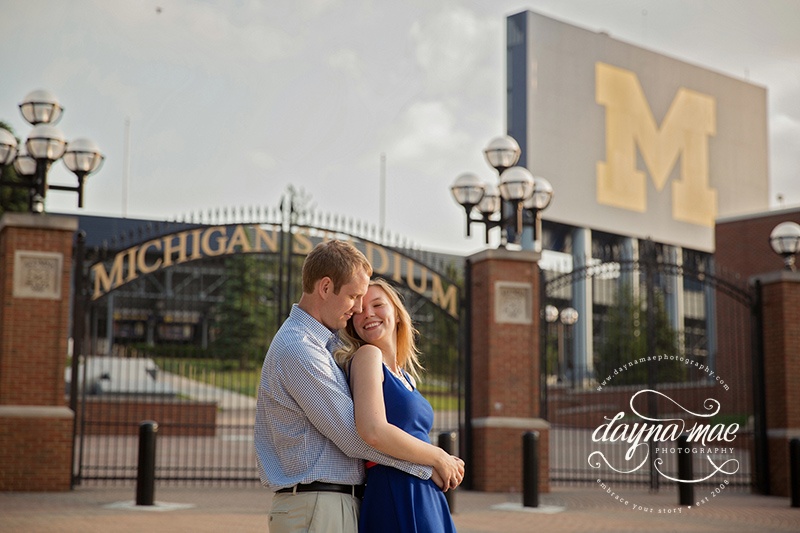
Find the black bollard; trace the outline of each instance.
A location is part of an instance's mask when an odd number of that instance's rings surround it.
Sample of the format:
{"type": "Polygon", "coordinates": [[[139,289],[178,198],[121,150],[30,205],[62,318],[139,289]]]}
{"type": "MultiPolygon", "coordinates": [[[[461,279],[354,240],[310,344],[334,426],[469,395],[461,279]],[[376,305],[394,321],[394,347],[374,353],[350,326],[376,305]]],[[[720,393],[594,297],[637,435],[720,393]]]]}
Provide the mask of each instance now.
{"type": "MultiPolygon", "coordinates": [[[[456,439],[456,432],[441,432],[438,437],[438,446],[444,450],[450,455],[454,454],[456,439]]],[[[455,489],[445,491],[445,495],[451,514],[454,514],[455,510],[455,489]]]]}
{"type": "MultiPolygon", "coordinates": [[[[683,480],[693,480],[693,457],[689,443],[687,434],[682,434],[677,440],[679,449],[678,458],[678,479],[683,480]]],[[[679,505],[683,505],[690,506],[694,504],[694,484],[689,482],[678,482],[679,500],[679,505]]]]}
{"type": "Polygon", "coordinates": [[[539,433],[534,431],[532,432],[526,432],[523,436],[523,507],[538,507],[539,503],[539,465],[538,461],[539,449],[539,433]]]}
{"type": "Polygon", "coordinates": [[[800,439],[795,438],[790,441],[789,446],[790,476],[790,487],[791,507],[800,507],[800,439]]]}
{"type": "Polygon", "coordinates": [[[158,424],[154,421],[142,421],[139,427],[139,444],[138,469],[136,495],[136,505],[154,505],[155,467],[156,443],[156,436],[158,429],[158,424]]]}

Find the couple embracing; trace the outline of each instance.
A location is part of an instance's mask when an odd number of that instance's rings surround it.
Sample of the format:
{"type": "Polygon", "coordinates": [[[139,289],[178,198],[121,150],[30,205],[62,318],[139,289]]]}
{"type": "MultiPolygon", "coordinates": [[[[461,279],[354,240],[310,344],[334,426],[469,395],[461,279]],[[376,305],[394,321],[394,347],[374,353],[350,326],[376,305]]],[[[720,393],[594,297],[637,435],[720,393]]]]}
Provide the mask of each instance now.
{"type": "Polygon", "coordinates": [[[429,443],[429,435],[433,422],[433,409],[417,389],[419,365],[413,324],[395,289],[381,279],[370,280],[373,269],[363,254],[350,243],[334,240],[318,244],[306,258],[302,272],[303,293],[272,341],[264,361],[258,394],[254,433],[257,458],[262,483],[275,492],[269,516],[270,533],[295,532],[450,532],[455,530],[443,492],[457,487],[464,478],[464,461],[429,443]]]}

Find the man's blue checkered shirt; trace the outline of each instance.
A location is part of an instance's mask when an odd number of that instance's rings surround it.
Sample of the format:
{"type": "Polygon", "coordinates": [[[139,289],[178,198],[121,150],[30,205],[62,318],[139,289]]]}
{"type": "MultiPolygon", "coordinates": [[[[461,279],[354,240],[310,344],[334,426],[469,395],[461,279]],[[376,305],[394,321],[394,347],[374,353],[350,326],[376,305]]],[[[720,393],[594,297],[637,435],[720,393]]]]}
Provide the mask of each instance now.
{"type": "Polygon", "coordinates": [[[359,436],[355,427],[353,403],[345,374],[334,361],[329,348],[335,344],[337,336],[295,304],[270,345],[263,364],[258,396],[254,433],[255,448],[262,483],[273,490],[316,481],[345,484],[360,484],[364,482],[364,459],[391,466],[425,479],[430,477],[432,468],[398,460],[382,453],[367,445],[359,436]]]}

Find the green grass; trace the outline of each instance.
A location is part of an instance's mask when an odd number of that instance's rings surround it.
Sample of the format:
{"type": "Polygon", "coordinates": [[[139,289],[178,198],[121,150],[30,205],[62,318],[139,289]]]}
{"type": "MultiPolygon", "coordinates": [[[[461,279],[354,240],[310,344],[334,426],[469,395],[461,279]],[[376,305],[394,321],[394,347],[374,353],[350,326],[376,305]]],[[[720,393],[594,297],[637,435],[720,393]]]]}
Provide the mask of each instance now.
{"type": "Polygon", "coordinates": [[[260,368],[238,369],[238,362],[224,361],[208,359],[158,358],[156,363],[162,371],[173,373],[206,384],[252,397],[256,397],[258,383],[260,376],[260,368]]]}
{"type": "Polygon", "coordinates": [[[446,394],[432,394],[420,388],[421,393],[431,404],[435,412],[436,411],[454,411],[459,409],[458,398],[456,395],[446,394]]]}
{"type": "Polygon", "coordinates": [[[748,419],[748,415],[744,414],[719,414],[711,418],[711,425],[724,424],[725,426],[729,426],[734,423],[739,424],[740,429],[747,426],[748,419]]]}
{"type": "MultiPolygon", "coordinates": [[[[203,383],[256,398],[258,384],[260,377],[260,368],[239,369],[238,361],[223,361],[212,359],[156,358],[156,363],[162,371],[179,375],[203,383]]],[[[439,383],[431,376],[426,376],[420,384],[419,390],[431,404],[436,411],[455,410],[459,408],[457,395],[452,393],[447,385],[439,383]]]]}
{"type": "Polygon", "coordinates": [[[433,376],[425,375],[419,385],[419,391],[431,404],[435,411],[449,411],[458,410],[459,407],[457,394],[452,393],[449,386],[440,380],[436,380],[433,376]]]}

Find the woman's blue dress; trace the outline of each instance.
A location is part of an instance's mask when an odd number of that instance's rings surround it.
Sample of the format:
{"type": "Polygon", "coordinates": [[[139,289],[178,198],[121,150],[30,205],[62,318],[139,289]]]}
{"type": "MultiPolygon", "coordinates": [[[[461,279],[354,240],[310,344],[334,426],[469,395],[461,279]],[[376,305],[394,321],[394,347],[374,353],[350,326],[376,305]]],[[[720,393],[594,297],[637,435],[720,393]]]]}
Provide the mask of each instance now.
{"type": "MultiPolygon", "coordinates": [[[[456,531],[444,493],[432,480],[424,480],[394,468],[382,465],[375,465],[368,468],[365,492],[360,511],[359,528],[360,533],[408,533],[421,532],[439,533],[456,531]]],[[[429,402],[415,389],[411,391],[384,365],[383,393],[388,422],[429,443],[429,433],[433,424],[433,409],[429,402]]]]}

